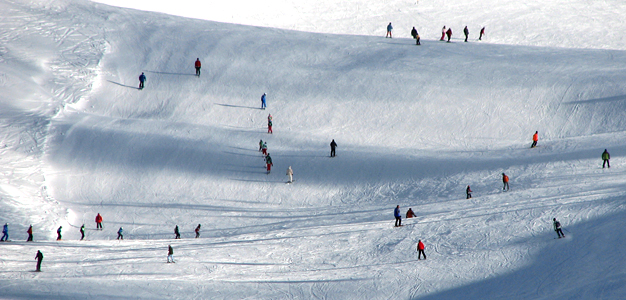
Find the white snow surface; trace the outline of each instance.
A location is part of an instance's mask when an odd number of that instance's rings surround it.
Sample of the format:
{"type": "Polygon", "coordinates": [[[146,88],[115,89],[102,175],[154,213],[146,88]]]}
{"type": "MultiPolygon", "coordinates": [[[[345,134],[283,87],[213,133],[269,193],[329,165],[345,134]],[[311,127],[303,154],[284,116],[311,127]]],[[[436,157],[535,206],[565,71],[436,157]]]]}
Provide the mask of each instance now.
{"type": "MultiPolygon", "coordinates": [[[[176,11],[191,2],[157,2],[149,9],[198,19],[117,7],[81,0],[11,1],[0,1],[0,224],[9,223],[10,242],[0,243],[0,299],[626,299],[626,71],[626,4],[621,1],[373,1],[238,1],[200,3],[196,14],[176,11]],[[394,228],[393,208],[414,209],[418,217],[403,220],[404,227],[394,228]],[[266,141],[275,166],[268,175],[257,142],[266,141]],[[565,227],[566,239],[556,239],[551,220],[556,217],[565,227]],[[453,43],[438,41],[443,24],[453,27],[453,43]],[[612,168],[603,169],[600,156],[605,147],[612,155],[612,168]],[[428,260],[417,260],[416,241],[424,241],[428,260]],[[42,273],[34,272],[37,249],[44,253],[42,273]],[[420,47],[408,35],[414,25],[423,37],[420,47]],[[511,191],[502,193],[501,173],[509,175],[511,191]],[[386,23],[393,22],[395,39],[384,39],[386,23]],[[199,57],[203,64],[201,77],[194,76],[193,63],[199,57]],[[168,244],[173,246],[176,264],[166,264],[168,244]],[[104,231],[95,231],[95,214],[103,215],[104,231]],[[465,24],[471,28],[470,41],[464,44],[461,32],[465,24]],[[533,132],[539,131],[539,148],[529,149],[533,132]],[[146,89],[137,90],[139,73],[147,75],[146,89]],[[337,157],[329,158],[330,140],[338,142],[337,157]],[[35,242],[26,243],[28,225],[33,224],[35,242]],[[267,115],[273,115],[274,134],[267,134],[267,115]],[[295,183],[287,185],[287,167],[293,167],[295,183]],[[260,110],[261,94],[267,93],[268,109],[260,110]],[[476,33],[484,25],[488,34],[479,42],[476,33]],[[87,227],[86,240],[79,242],[81,224],[87,227]],[[179,225],[183,239],[174,240],[174,226],[179,225]],[[467,184],[473,189],[473,199],[464,199],[467,184]],[[202,223],[201,237],[195,240],[193,229],[202,223]],[[56,229],[63,225],[63,239],[56,242],[56,229]],[[118,228],[124,227],[124,240],[115,240],[118,228]]],[[[127,6],[143,9],[143,1],[131,1],[127,6]]]]}

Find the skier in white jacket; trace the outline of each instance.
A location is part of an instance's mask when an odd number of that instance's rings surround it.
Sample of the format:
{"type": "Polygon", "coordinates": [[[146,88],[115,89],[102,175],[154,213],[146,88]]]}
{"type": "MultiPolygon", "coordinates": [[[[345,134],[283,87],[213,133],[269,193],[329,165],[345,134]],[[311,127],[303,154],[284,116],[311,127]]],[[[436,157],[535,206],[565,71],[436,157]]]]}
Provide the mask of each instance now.
{"type": "Polygon", "coordinates": [[[293,181],[293,171],[290,165],[287,170],[286,174],[289,178],[288,183],[292,183],[293,181]]]}

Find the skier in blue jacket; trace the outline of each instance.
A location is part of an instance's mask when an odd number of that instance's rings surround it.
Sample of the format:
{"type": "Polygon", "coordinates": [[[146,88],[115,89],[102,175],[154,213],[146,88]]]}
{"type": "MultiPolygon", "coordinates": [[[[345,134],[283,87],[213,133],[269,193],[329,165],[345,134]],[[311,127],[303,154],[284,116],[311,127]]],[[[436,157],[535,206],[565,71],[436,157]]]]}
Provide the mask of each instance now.
{"type": "Polygon", "coordinates": [[[139,88],[140,90],[144,88],[144,84],[146,80],[146,77],[144,73],[142,71],[142,73],[139,77],[140,85],[139,83],[139,88]]]}
{"type": "Polygon", "coordinates": [[[2,230],[3,235],[1,239],[0,240],[1,241],[8,241],[9,237],[8,230],[8,223],[5,223],[4,227],[3,225],[3,232],[2,230]]]}
{"type": "Polygon", "coordinates": [[[387,37],[392,38],[392,32],[393,28],[391,22],[390,22],[387,27],[387,30],[386,39],[387,37]]]}
{"type": "Polygon", "coordinates": [[[261,98],[262,104],[261,103],[261,108],[264,109],[266,108],[266,93],[264,93],[261,98]]]}
{"type": "Polygon", "coordinates": [[[401,224],[401,220],[400,207],[398,204],[394,211],[394,216],[396,220],[395,225],[395,227],[403,226],[401,224]]]}

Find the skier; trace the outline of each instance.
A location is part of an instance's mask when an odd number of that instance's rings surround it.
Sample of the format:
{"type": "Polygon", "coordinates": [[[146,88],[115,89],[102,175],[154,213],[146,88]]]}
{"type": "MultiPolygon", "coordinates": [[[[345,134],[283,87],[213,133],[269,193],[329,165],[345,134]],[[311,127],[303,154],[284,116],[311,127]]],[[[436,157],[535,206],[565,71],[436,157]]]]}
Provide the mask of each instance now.
{"type": "Polygon", "coordinates": [[[42,252],[39,249],[38,251],[35,258],[37,261],[36,272],[41,272],[41,264],[44,257],[43,256],[42,252]]]}
{"type": "Polygon", "coordinates": [[[392,32],[393,28],[391,22],[390,22],[387,27],[387,30],[386,39],[387,37],[392,38],[392,32]]]}
{"type": "Polygon", "coordinates": [[[173,253],[174,255],[173,249],[171,245],[168,245],[168,250],[167,263],[176,263],[174,262],[173,253]]]}
{"type": "Polygon", "coordinates": [[[267,144],[264,142],[262,146],[262,154],[265,156],[267,156],[267,144]]]}
{"type": "Polygon", "coordinates": [[[425,256],[424,257],[425,260],[426,258],[426,256],[424,252],[425,247],[421,240],[418,240],[417,251],[418,249],[418,260],[421,260],[421,255],[425,256]]]}
{"type": "Polygon", "coordinates": [[[337,145],[334,139],[333,139],[330,144],[331,149],[330,156],[330,157],[334,157],[336,156],[335,151],[335,150],[337,146],[337,145]]]}
{"type": "Polygon", "coordinates": [[[603,168],[605,168],[605,164],[609,166],[607,167],[610,168],[610,164],[609,159],[610,161],[610,155],[606,148],[601,156],[603,160],[603,168]]]}
{"type": "Polygon", "coordinates": [[[266,93],[264,93],[261,98],[262,104],[261,103],[261,108],[264,109],[266,108],[266,93]]]}
{"type": "Polygon", "coordinates": [[[263,142],[264,141],[260,140],[259,145],[259,150],[257,151],[262,151],[263,146],[263,142]]]}
{"type": "Polygon", "coordinates": [[[142,71],[142,73],[139,77],[140,85],[139,83],[139,88],[141,91],[144,87],[144,84],[147,79],[146,78],[145,74],[142,71]]]}
{"type": "Polygon", "coordinates": [[[482,40],[482,36],[485,35],[485,27],[483,27],[480,31],[479,40],[482,40]]]}
{"type": "Polygon", "coordinates": [[[415,38],[416,40],[416,45],[421,45],[420,41],[420,37],[418,33],[415,38]]]}
{"type": "Polygon", "coordinates": [[[197,224],[199,225],[195,228],[196,237],[195,235],[195,238],[199,238],[200,234],[200,232],[201,224],[197,224]]]}
{"type": "Polygon", "coordinates": [[[85,234],[85,226],[83,223],[80,229],[81,237],[80,241],[81,239],[81,241],[84,240],[85,234]]]}
{"type": "Polygon", "coordinates": [[[442,29],[442,35],[440,41],[444,41],[444,40],[446,33],[447,29],[446,31],[446,26],[444,25],[442,29]]]}
{"type": "Polygon", "coordinates": [[[124,228],[120,227],[117,233],[118,234],[117,239],[117,240],[121,240],[119,239],[123,240],[123,229],[124,228]]]}
{"type": "Polygon", "coordinates": [[[409,218],[417,217],[416,216],[410,207],[406,214],[406,218],[408,219],[409,218]]]}
{"type": "Polygon", "coordinates": [[[503,187],[503,191],[508,191],[509,189],[509,177],[503,173],[502,174],[502,178],[504,186],[503,187]]]}
{"type": "Polygon", "coordinates": [[[28,242],[32,242],[33,240],[33,232],[32,225],[30,225],[27,231],[27,232],[29,235],[27,241],[28,242]]]}
{"type": "Polygon", "coordinates": [[[60,241],[62,238],[61,231],[62,233],[62,226],[60,226],[57,230],[57,241],[60,241]]]}
{"type": "Polygon", "coordinates": [[[268,114],[268,122],[273,120],[273,118],[271,114],[268,114]]]}
{"type": "Polygon", "coordinates": [[[265,158],[265,160],[267,168],[267,174],[269,174],[271,170],[271,168],[273,165],[272,160],[269,153],[268,152],[265,158]]]}
{"type": "Polygon", "coordinates": [[[175,239],[180,239],[180,234],[178,225],[176,225],[175,228],[174,232],[175,234],[175,239]]]}
{"type": "Polygon", "coordinates": [[[560,238],[565,237],[562,231],[560,222],[555,219],[557,218],[553,218],[553,225],[554,229],[557,233],[559,239],[560,238]]]}
{"type": "Polygon", "coordinates": [[[469,30],[466,25],[464,29],[465,38],[465,42],[469,41],[468,40],[469,30]]]}
{"type": "Polygon", "coordinates": [[[452,35],[452,31],[451,28],[447,28],[449,29],[446,32],[447,38],[447,42],[451,42],[450,41],[452,35]]]}
{"type": "Polygon", "coordinates": [[[415,39],[418,34],[416,29],[414,26],[411,31],[411,36],[415,39]]]}
{"type": "Polygon", "coordinates": [[[268,133],[273,134],[272,127],[272,121],[270,120],[268,120],[268,133]]]}
{"type": "Polygon", "coordinates": [[[394,210],[394,216],[396,220],[395,223],[395,227],[403,226],[401,224],[400,206],[398,204],[397,206],[394,210]]]}
{"type": "Polygon", "coordinates": [[[198,57],[196,61],[195,62],[196,77],[197,75],[199,78],[201,71],[200,72],[201,67],[201,63],[198,57]]]}
{"type": "Polygon", "coordinates": [[[7,241],[9,240],[8,227],[8,223],[5,223],[4,227],[3,225],[3,232],[2,230],[3,235],[1,239],[0,237],[0,241],[7,241]]]}
{"type": "Polygon", "coordinates": [[[533,148],[537,146],[538,138],[538,131],[536,131],[535,134],[534,133],[532,140],[533,138],[533,143],[531,144],[531,148],[533,148]]]}
{"type": "Polygon", "coordinates": [[[101,215],[98,213],[95,219],[95,221],[97,225],[97,231],[98,229],[102,230],[102,223],[103,219],[101,215]]]}
{"type": "Polygon", "coordinates": [[[466,189],[466,199],[469,199],[473,197],[471,195],[472,191],[469,185],[468,185],[466,189]]]}
{"type": "Polygon", "coordinates": [[[288,183],[292,183],[293,181],[293,171],[290,165],[287,170],[286,174],[289,178],[289,179],[288,183]]]}

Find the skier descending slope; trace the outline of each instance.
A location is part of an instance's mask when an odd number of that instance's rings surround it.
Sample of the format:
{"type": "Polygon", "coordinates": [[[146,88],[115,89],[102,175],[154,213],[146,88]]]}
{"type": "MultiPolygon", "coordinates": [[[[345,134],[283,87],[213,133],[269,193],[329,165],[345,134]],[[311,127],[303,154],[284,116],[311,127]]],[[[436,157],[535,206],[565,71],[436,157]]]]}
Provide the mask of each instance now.
{"type": "Polygon", "coordinates": [[[509,189],[509,177],[504,173],[502,173],[503,187],[503,191],[508,191],[509,189]]]}
{"type": "Polygon", "coordinates": [[[553,218],[553,225],[554,229],[556,232],[558,236],[558,238],[562,238],[565,237],[562,231],[560,222],[555,219],[557,218],[553,218]]]}
{"type": "Polygon", "coordinates": [[[446,31],[446,26],[444,25],[442,29],[442,35],[440,41],[444,41],[446,35],[447,29],[446,31]]]}
{"type": "Polygon", "coordinates": [[[28,242],[32,242],[33,240],[33,232],[32,225],[30,225],[28,230],[27,231],[28,235],[29,234],[27,241],[28,242]]]}
{"type": "Polygon", "coordinates": [[[139,77],[140,84],[139,85],[139,90],[142,90],[144,88],[144,84],[147,79],[144,73],[142,71],[142,73],[139,77]]]}
{"type": "Polygon", "coordinates": [[[482,40],[482,36],[485,35],[485,27],[484,27],[480,30],[479,39],[480,40],[482,40]]]}
{"type": "Polygon", "coordinates": [[[417,247],[418,253],[418,260],[421,260],[421,255],[423,255],[425,260],[426,258],[426,256],[424,251],[425,247],[421,240],[419,240],[418,243],[417,247]]]}
{"type": "Polygon", "coordinates": [[[180,234],[178,225],[176,225],[174,231],[175,235],[175,239],[180,239],[180,234]]]}
{"type": "Polygon", "coordinates": [[[267,174],[270,174],[271,168],[273,165],[272,160],[269,153],[268,152],[265,158],[266,165],[267,169],[267,174]]]}
{"type": "Polygon", "coordinates": [[[261,148],[262,150],[262,154],[265,156],[267,156],[267,147],[268,149],[266,142],[264,142],[261,148]]]}
{"type": "Polygon", "coordinates": [[[168,244],[168,250],[167,263],[175,263],[173,255],[174,254],[173,249],[170,244],[169,246],[168,244]]]}
{"type": "Polygon", "coordinates": [[[293,171],[291,167],[292,166],[289,166],[286,172],[286,176],[287,175],[289,179],[287,183],[292,183],[293,181],[293,171]]]}
{"type": "Polygon", "coordinates": [[[466,189],[466,199],[469,199],[473,197],[471,195],[472,191],[469,185],[468,185],[466,189]]]}
{"type": "Polygon", "coordinates": [[[43,256],[42,252],[39,249],[38,251],[35,258],[37,261],[36,272],[41,272],[41,264],[44,257],[43,256]]]}
{"type": "Polygon", "coordinates": [[[538,138],[538,131],[536,131],[534,135],[533,133],[533,143],[531,144],[531,148],[533,148],[537,146],[538,138]]]}
{"type": "Polygon", "coordinates": [[[80,229],[81,237],[80,241],[81,239],[81,241],[84,240],[85,234],[85,225],[83,224],[80,229]]]}
{"type": "Polygon", "coordinates": [[[57,230],[57,241],[61,240],[62,238],[61,231],[62,233],[62,226],[60,226],[57,230]]]}
{"type": "Polygon", "coordinates": [[[195,228],[196,237],[195,235],[195,238],[199,238],[200,234],[201,224],[197,224],[199,225],[195,228]]]}
{"type": "Polygon", "coordinates": [[[123,229],[124,228],[120,227],[117,233],[118,234],[117,239],[118,240],[122,239],[121,240],[125,239],[123,237],[123,229]]]}
{"type": "Polygon", "coordinates": [[[1,241],[7,241],[9,240],[8,227],[8,223],[5,223],[4,227],[3,225],[3,232],[2,230],[3,235],[1,239],[0,240],[1,241]]]}

